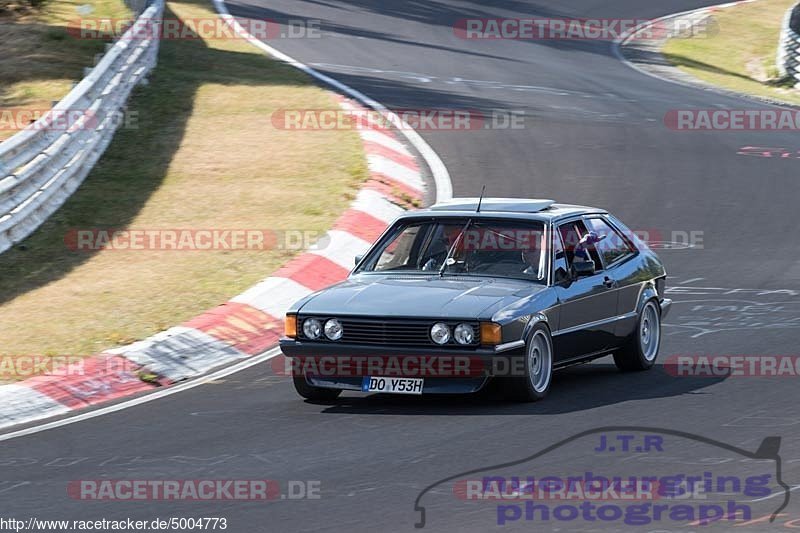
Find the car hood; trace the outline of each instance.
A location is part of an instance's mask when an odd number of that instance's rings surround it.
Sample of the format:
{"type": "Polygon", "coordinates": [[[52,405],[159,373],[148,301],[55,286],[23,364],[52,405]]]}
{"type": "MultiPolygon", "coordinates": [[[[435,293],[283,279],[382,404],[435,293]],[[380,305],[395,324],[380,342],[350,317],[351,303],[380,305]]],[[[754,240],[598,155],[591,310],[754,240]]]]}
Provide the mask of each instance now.
{"type": "Polygon", "coordinates": [[[296,306],[302,314],[429,318],[433,317],[454,318],[490,318],[493,312],[521,299],[544,290],[545,286],[519,280],[505,280],[494,278],[440,276],[381,276],[372,274],[354,276],[345,281],[310,296],[296,306]]]}

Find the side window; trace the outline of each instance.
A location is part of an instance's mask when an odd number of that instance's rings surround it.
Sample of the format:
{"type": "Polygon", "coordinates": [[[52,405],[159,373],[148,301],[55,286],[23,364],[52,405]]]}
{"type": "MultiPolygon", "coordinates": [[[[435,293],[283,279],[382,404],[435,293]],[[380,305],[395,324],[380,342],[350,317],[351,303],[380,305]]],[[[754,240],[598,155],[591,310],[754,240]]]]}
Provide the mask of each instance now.
{"type": "Polygon", "coordinates": [[[412,257],[412,250],[421,227],[420,225],[410,225],[404,229],[386,249],[382,253],[378,259],[374,270],[378,271],[387,270],[401,269],[408,266],[409,261],[412,257]]]}
{"type": "Polygon", "coordinates": [[[560,231],[552,231],[553,247],[553,283],[558,284],[562,283],[570,279],[569,272],[569,266],[560,231]]]}
{"type": "Polygon", "coordinates": [[[587,221],[590,231],[594,231],[598,236],[600,240],[596,245],[597,250],[602,258],[605,265],[610,265],[634,253],[634,251],[626,239],[617,231],[613,228],[602,218],[589,218],[587,221]]]}
{"type": "MultiPolygon", "coordinates": [[[[558,228],[561,237],[565,248],[565,253],[568,266],[571,266],[576,259],[576,252],[578,252],[578,260],[582,260],[585,255],[582,251],[579,245],[580,241],[588,232],[584,222],[580,220],[576,220],[562,224],[558,228]]],[[[584,247],[588,254],[588,258],[594,261],[596,270],[599,271],[604,268],[594,244],[588,244],[584,247]]]]}

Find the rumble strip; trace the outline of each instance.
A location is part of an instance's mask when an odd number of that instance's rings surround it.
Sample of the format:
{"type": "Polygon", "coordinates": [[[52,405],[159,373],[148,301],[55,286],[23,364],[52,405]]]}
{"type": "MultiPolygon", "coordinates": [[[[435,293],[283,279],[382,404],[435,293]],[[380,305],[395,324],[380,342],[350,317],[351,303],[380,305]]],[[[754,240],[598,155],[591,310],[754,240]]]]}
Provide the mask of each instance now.
{"type": "MultiPolygon", "coordinates": [[[[110,401],[201,375],[218,366],[258,354],[275,345],[282,332],[284,311],[295,301],[308,294],[344,279],[353,266],[354,256],[363,253],[395,217],[423,199],[423,180],[415,158],[391,132],[385,129],[364,128],[359,130],[367,157],[370,176],[347,211],[342,214],[324,240],[327,244],[298,256],[272,275],[233,299],[186,322],[141,341],[84,359],[54,373],[41,375],[17,383],[0,386],[0,428],[64,414],[70,411],[110,401]]],[[[337,97],[345,111],[365,111],[360,105],[348,99],[337,97]]]]}

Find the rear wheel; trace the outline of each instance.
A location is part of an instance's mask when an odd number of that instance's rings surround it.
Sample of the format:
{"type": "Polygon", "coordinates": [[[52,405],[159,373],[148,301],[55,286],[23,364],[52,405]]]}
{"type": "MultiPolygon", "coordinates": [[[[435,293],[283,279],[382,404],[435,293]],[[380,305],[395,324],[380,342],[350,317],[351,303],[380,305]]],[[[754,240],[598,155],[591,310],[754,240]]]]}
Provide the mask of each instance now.
{"type": "Polygon", "coordinates": [[[316,401],[331,401],[336,399],[340,395],[341,390],[337,389],[317,387],[309,384],[304,375],[293,376],[294,387],[299,395],[309,400],[316,401]]]}
{"type": "Polygon", "coordinates": [[[549,390],[552,379],[553,365],[553,353],[552,342],[549,331],[545,325],[536,325],[530,335],[526,343],[524,367],[525,375],[509,378],[507,393],[512,400],[523,402],[530,402],[539,400],[545,397],[549,390]]]}
{"type": "Polygon", "coordinates": [[[640,314],[635,332],[628,340],[623,348],[614,354],[614,360],[617,367],[623,371],[640,371],[650,369],[655,363],[660,347],[661,334],[660,309],[656,300],[649,300],[645,305],[640,314]]]}

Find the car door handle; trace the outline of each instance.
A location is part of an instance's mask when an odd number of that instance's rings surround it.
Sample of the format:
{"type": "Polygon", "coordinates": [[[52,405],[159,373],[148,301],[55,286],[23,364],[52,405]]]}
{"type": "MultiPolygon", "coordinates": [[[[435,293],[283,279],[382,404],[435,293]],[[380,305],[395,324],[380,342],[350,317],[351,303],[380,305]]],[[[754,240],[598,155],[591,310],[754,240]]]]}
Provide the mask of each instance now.
{"type": "Polygon", "coordinates": [[[616,285],[616,281],[610,277],[606,276],[604,279],[603,284],[608,288],[614,288],[616,285]]]}

